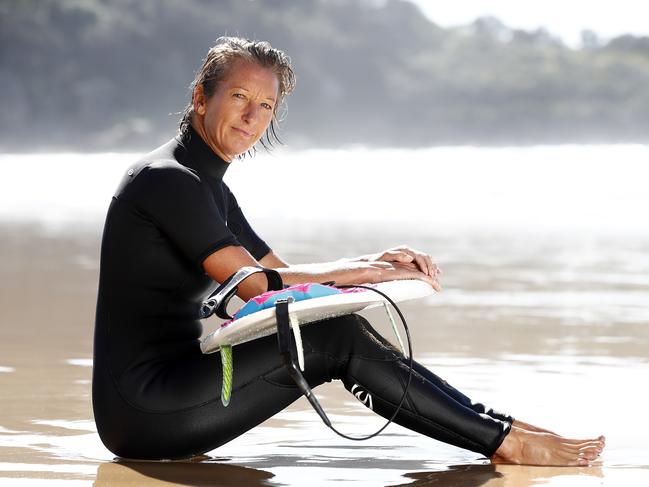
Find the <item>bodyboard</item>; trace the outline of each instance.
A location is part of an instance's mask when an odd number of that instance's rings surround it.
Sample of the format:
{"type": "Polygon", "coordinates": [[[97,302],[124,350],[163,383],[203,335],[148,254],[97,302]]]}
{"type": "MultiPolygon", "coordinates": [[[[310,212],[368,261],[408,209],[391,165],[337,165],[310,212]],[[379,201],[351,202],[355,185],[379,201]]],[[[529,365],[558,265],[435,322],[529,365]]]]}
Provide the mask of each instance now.
{"type": "MultiPolygon", "coordinates": [[[[384,305],[385,299],[377,293],[359,288],[358,292],[348,292],[298,301],[291,304],[289,312],[291,321],[302,325],[349,314],[373,307],[384,305]]],[[[201,351],[207,354],[219,351],[223,347],[230,347],[276,333],[276,326],[275,307],[270,307],[222,324],[219,328],[205,337],[201,342],[201,351]]],[[[409,300],[421,298],[431,295],[434,291],[430,285],[420,280],[401,280],[379,283],[370,286],[384,293],[397,303],[409,300]]]]}

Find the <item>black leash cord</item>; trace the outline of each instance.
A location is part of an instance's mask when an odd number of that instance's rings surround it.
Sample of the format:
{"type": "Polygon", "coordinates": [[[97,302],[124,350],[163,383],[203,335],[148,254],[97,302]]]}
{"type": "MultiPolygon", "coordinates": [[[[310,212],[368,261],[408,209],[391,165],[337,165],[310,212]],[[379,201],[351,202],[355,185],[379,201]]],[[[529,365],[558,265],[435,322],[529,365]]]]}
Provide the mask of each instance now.
{"type": "Polygon", "coordinates": [[[355,437],[347,435],[337,430],[332,424],[328,424],[332,431],[344,438],[349,440],[360,441],[367,440],[378,435],[386,429],[393,421],[400,411],[407,396],[413,373],[413,359],[411,339],[407,323],[401,311],[390,297],[383,292],[369,286],[357,285],[339,285],[335,287],[342,288],[361,288],[373,291],[384,297],[397,312],[402,323],[406,334],[408,346],[409,370],[407,382],[400,400],[393,414],[381,428],[375,432],[367,436],[355,437]]]}

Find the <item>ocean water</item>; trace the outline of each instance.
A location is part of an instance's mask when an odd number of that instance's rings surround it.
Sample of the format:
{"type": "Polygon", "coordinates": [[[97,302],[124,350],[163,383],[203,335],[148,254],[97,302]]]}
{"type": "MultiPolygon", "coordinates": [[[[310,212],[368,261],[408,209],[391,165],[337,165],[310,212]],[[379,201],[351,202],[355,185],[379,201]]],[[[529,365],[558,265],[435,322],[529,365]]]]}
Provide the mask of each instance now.
{"type": "MultiPolygon", "coordinates": [[[[624,145],[511,148],[450,147],[419,150],[369,150],[360,148],[297,152],[286,151],[235,162],[225,177],[251,222],[277,252],[291,262],[312,262],[368,253],[404,242],[429,252],[443,269],[443,292],[404,307],[414,339],[414,357],[467,394],[523,419],[574,437],[607,436],[607,448],[598,463],[588,468],[495,467],[479,456],[426,438],[394,425],[373,441],[352,444],[332,435],[303,400],[248,433],[194,462],[146,463],[117,461],[101,444],[94,427],[89,395],[92,360],[92,331],[102,221],[112,193],[125,169],[139,154],[0,154],[0,481],[0,485],[303,485],[306,477],[311,485],[588,486],[649,484],[645,385],[649,382],[649,200],[649,147],[624,145]]],[[[367,433],[383,424],[335,383],[316,389],[328,413],[341,429],[353,434],[367,433]]],[[[387,337],[391,328],[370,312],[368,316],[387,337]]],[[[209,321],[206,332],[218,324],[209,321]]]]}
{"type": "MultiPolygon", "coordinates": [[[[446,147],[416,150],[371,150],[360,148],[292,152],[282,151],[234,162],[225,177],[248,216],[254,220],[354,223],[379,223],[386,226],[413,225],[421,231],[442,232],[455,228],[533,232],[593,232],[601,234],[648,235],[649,229],[645,215],[649,200],[646,183],[649,178],[649,147],[640,145],[598,146],[544,146],[525,148],[446,147]]],[[[141,154],[42,154],[22,155],[0,154],[0,221],[38,221],[52,226],[101,220],[113,192],[125,168],[141,154]]]]}

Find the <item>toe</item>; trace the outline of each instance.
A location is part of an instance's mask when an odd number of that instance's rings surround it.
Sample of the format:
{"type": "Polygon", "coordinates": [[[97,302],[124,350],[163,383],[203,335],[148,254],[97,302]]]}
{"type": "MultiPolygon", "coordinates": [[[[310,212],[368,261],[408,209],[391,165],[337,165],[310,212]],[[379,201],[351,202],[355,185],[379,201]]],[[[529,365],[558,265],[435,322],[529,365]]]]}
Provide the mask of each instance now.
{"type": "Polygon", "coordinates": [[[596,459],[600,452],[596,449],[598,448],[590,447],[585,447],[587,448],[582,448],[579,453],[589,460],[593,460],[596,459]]]}

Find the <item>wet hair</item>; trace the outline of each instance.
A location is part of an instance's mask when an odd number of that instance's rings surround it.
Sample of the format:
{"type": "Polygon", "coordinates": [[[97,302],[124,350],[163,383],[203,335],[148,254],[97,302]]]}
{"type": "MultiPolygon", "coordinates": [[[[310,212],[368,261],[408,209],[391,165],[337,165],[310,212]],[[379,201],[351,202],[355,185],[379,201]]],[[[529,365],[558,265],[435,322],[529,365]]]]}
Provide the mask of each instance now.
{"type": "Polygon", "coordinates": [[[193,93],[196,86],[202,85],[205,96],[209,98],[214,94],[220,82],[226,79],[232,66],[239,60],[252,62],[275,73],[279,81],[278,98],[273,109],[273,116],[270,124],[260,142],[265,149],[269,150],[274,147],[274,142],[282,143],[278,136],[278,124],[285,114],[285,97],[292,92],[295,86],[295,77],[290,58],[282,51],[274,48],[266,41],[252,41],[248,39],[237,37],[220,37],[216,41],[214,46],[210,48],[204,61],[190,86],[192,99],[184,109],[179,126],[181,134],[186,134],[194,114],[193,101],[193,93]],[[281,117],[277,114],[281,106],[281,117]]]}

